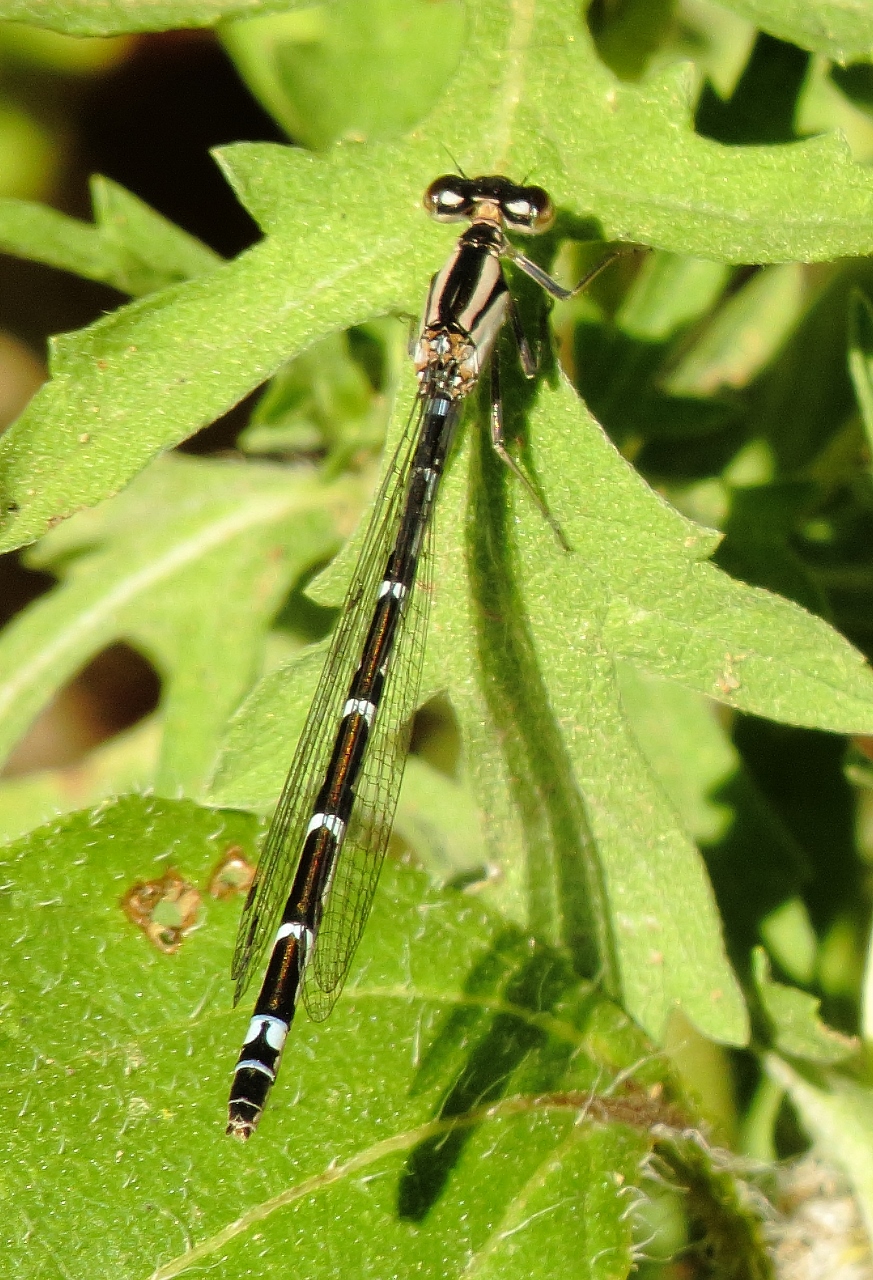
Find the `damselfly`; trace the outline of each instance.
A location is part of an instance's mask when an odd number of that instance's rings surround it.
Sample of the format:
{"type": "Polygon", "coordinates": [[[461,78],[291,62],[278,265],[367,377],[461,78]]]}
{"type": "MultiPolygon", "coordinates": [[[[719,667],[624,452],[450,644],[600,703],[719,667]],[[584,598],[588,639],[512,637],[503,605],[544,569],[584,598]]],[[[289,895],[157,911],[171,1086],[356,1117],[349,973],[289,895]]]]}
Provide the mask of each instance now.
{"type": "Polygon", "coordinates": [[[259,1122],[301,994],[311,1018],[326,1018],[337,999],[367,919],[391,829],[419,687],[430,591],[424,588],[431,564],[431,517],[446,459],[465,403],[490,357],[492,372],[491,442],[498,455],[521,479],[550,519],[532,484],[506,450],[496,376],[495,342],[507,317],[512,325],[525,375],[532,377],[536,368],[503,273],[501,258],[507,258],[555,298],[567,300],[618,255],[611,251],[574,289],[565,289],[513,245],[505,233],[539,234],[553,225],[554,209],[548,194],[540,187],[517,185],[500,176],[464,177],[445,175],[431,184],[423,200],[427,211],[440,222],[469,221],[445,267],[433,278],[413,355],[419,384],[415,405],[379,492],[341,615],[243,913],[233,963],[238,1001],[270,941],[273,951],[236,1066],[229,1104],[228,1133],[246,1141],[259,1122]]]}

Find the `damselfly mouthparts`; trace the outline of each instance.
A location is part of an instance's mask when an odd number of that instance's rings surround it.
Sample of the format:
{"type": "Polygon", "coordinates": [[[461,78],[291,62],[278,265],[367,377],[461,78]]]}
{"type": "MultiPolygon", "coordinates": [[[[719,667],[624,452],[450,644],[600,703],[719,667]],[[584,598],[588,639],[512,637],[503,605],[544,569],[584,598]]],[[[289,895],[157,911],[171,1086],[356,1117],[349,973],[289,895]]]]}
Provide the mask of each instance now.
{"type": "Polygon", "coordinates": [[[238,1001],[270,941],[273,945],[266,973],[236,1066],[229,1104],[228,1133],[246,1141],[259,1122],[301,993],[311,1018],[324,1019],[337,999],[366,922],[387,845],[405,762],[410,719],[417,703],[430,592],[421,588],[431,568],[431,518],[443,469],[463,407],[490,357],[494,390],[490,426],[492,445],[503,461],[519,476],[559,533],[531,483],[506,450],[496,376],[495,343],[506,318],[512,323],[524,372],[532,378],[536,367],[503,274],[501,258],[507,258],[553,296],[567,300],[618,255],[611,251],[573,290],[562,287],[514,246],[505,233],[539,234],[551,227],[555,214],[547,192],[536,186],[519,186],[498,175],[469,179],[447,174],[431,184],[424,197],[425,208],[440,222],[469,221],[445,267],[433,278],[413,355],[419,383],[416,402],[377,499],[343,609],[243,913],[233,963],[238,1001]]]}

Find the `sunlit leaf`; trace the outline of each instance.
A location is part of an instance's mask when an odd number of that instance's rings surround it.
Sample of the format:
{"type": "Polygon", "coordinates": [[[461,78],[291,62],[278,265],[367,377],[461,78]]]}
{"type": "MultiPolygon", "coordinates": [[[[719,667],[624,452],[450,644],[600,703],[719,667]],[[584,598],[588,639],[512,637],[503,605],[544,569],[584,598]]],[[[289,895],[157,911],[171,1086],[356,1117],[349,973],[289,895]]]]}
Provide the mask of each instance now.
{"type": "Polygon", "coordinates": [[[771,975],[767,956],[763,948],[757,948],[753,957],[755,979],[764,1010],[773,1027],[773,1044],[778,1051],[789,1056],[824,1065],[834,1065],[852,1055],[859,1047],[859,1042],[839,1034],[820,1020],[818,1016],[820,1001],[802,990],[774,981],[771,975]]]}
{"type": "Polygon", "coordinates": [[[145,4],[140,0],[0,0],[0,19],[29,23],[76,36],[102,36],[138,32],[159,31],[177,27],[211,27],[222,19],[289,9],[294,6],[296,0],[151,0],[145,4]]]}
{"type": "Polygon", "coordinates": [[[0,250],[111,285],[122,292],[136,296],[164,288],[214,269],[221,261],[219,256],[119,185],[97,175],[91,181],[95,218],[93,225],[64,215],[42,204],[10,199],[0,200],[0,250]]]}
{"type": "Polygon", "coordinates": [[[724,0],[725,6],[771,34],[842,63],[868,59],[873,49],[873,34],[869,7],[864,0],[787,0],[724,0]]]}
{"type": "Polygon", "coordinates": [[[816,138],[789,146],[725,147],[695,135],[691,126],[690,86],[684,72],[673,71],[641,86],[622,84],[600,63],[572,0],[550,0],[521,13],[504,0],[487,0],[470,8],[464,52],[456,75],[427,121],[404,142],[339,146],[321,158],[268,144],[243,144],[225,150],[221,160],[240,197],[268,234],[263,243],[208,275],[134,303],[55,343],[51,381],[0,443],[6,525],[4,548],[27,543],[54,521],[115,491],[154,455],[223,413],[294,354],[326,334],[384,313],[417,314],[429,277],[445,253],[452,232],[427,225],[418,203],[427,181],[447,167],[447,150],[470,172],[499,170],[536,176],[567,214],[566,229],[600,226],[605,236],[733,262],[826,259],[873,250],[870,210],[873,179],[836,137],[816,138]],[[515,94],[521,75],[526,92],[515,94]]]}
{"type": "Polygon", "coordinates": [[[443,1277],[475,1264],[483,1274],[521,1278],[543,1253],[604,1280],[626,1275],[632,1259],[627,1192],[650,1145],[648,1128],[671,1111],[648,1095],[663,1069],[640,1061],[640,1033],[589,988],[582,988],[562,961],[511,932],[462,895],[428,896],[420,874],[389,867],[352,981],[329,1026],[296,1025],[273,1101],[257,1137],[244,1148],[223,1136],[230,1071],[249,1011],[230,1009],[229,957],[239,907],[205,897],[211,867],[231,843],[251,852],[254,824],[242,815],[198,809],[190,803],[130,797],[39,830],[4,854],[2,902],[12,944],[4,964],[6,1266],[16,1275],[37,1274],[46,1258],[62,1257],[66,1277],[200,1274],[204,1266],[229,1280],[252,1269],[281,1272],[292,1246],[296,1267],[320,1276],[385,1276],[387,1271],[443,1277]],[[134,881],[163,875],[171,867],[203,895],[199,924],[172,956],[157,949],[125,918],[118,900],[134,881]],[[52,1017],[38,1017],[51,991],[52,1017]]]}

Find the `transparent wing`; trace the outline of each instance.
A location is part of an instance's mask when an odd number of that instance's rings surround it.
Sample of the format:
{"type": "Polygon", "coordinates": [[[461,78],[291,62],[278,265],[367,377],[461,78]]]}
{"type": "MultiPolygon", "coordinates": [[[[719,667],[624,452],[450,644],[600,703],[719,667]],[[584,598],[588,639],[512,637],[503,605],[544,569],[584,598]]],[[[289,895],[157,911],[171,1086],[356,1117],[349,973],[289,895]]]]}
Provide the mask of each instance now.
{"type": "Polygon", "coordinates": [[[420,547],[416,579],[406,601],[367,750],[355,790],[352,819],[324,902],[314,950],[304,972],[303,995],[309,1016],[318,1022],[328,1016],[340,993],[367,920],[389,840],[407,755],[412,717],[417,704],[424,654],[433,578],[433,522],[432,518],[420,547]]]}
{"type": "Polygon", "coordinates": [[[378,585],[384,574],[388,554],[395,539],[421,420],[422,401],[416,401],[376,497],[362,546],[310,709],[260,858],[258,868],[241,917],[231,972],[236,983],[235,1002],[239,1001],[276,930],[299,861],[304,835],[331,753],[349,683],[358,663],[378,585]]]}

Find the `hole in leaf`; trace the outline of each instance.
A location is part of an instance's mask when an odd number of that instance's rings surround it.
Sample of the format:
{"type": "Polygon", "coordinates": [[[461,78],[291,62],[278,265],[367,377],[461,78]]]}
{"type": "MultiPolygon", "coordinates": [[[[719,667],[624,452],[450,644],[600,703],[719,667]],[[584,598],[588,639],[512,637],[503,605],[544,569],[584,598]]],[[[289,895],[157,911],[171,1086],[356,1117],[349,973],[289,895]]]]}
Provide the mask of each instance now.
{"type": "Polygon", "coordinates": [[[140,928],[155,947],[166,954],[176,953],[186,935],[195,928],[201,903],[201,894],[174,869],[169,869],[162,877],[153,880],[137,882],[127,890],[120,902],[121,908],[130,921],[140,928]]]}

